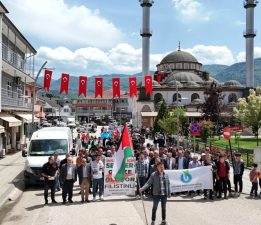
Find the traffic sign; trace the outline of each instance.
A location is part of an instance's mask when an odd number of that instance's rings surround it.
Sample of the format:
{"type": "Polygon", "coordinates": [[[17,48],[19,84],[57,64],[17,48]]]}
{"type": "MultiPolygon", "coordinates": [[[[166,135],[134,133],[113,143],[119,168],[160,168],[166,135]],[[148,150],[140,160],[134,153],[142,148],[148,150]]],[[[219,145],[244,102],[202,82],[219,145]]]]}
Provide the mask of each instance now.
{"type": "Polygon", "coordinates": [[[190,135],[193,136],[200,136],[200,125],[197,123],[191,123],[190,130],[190,135]]]}
{"type": "Polygon", "coordinates": [[[230,127],[226,127],[223,129],[223,133],[224,139],[229,140],[231,138],[232,132],[231,128],[230,127]]]}

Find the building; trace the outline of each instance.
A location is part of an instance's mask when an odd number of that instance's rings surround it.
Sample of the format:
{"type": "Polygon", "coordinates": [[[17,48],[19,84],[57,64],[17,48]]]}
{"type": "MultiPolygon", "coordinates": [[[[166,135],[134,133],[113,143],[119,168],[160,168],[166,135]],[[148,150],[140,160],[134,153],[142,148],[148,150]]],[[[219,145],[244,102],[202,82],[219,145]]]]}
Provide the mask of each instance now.
{"type": "Polygon", "coordinates": [[[72,108],[77,120],[81,122],[88,122],[92,120],[99,119],[106,115],[114,118],[119,120],[121,118],[128,120],[131,118],[132,112],[132,108],[131,99],[128,93],[122,91],[120,98],[113,98],[112,89],[103,91],[103,98],[95,98],[95,95],[91,95],[81,99],[77,99],[73,100],[72,108]]]}
{"type": "Polygon", "coordinates": [[[36,51],[34,48],[18,29],[7,16],[8,11],[0,1],[0,38],[1,48],[0,52],[1,56],[0,65],[0,83],[1,87],[0,106],[0,133],[1,131],[0,140],[0,150],[5,149],[7,150],[19,148],[19,146],[25,142],[26,129],[29,129],[29,125],[32,121],[32,105],[30,100],[31,96],[26,95],[26,88],[28,83],[32,83],[34,80],[33,76],[34,58],[36,51]]]}
{"type": "Polygon", "coordinates": [[[154,120],[156,116],[162,100],[163,98],[165,100],[169,108],[184,107],[186,108],[186,115],[188,122],[201,117],[201,111],[199,106],[205,101],[204,91],[209,87],[212,82],[215,82],[218,86],[222,88],[222,92],[224,96],[223,101],[223,115],[228,115],[236,105],[237,99],[243,96],[244,87],[237,81],[233,80],[222,83],[211,77],[211,75],[206,72],[202,71],[202,65],[191,53],[179,50],[171,53],[164,57],[161,62],[157,66],[157,71],[154,76],[153,85],[153,91],[152,96],[145,96],[144,88],[140,85],[138,89],[139,91],[139,97],[137,101],[134,100],[133,111],[137,113],[133,113],[133,125],[139,127],[144,126],[149,127],[153,126],[154,120]],[[157,76],[160,76],[160,83],[157,82],[157,76]]]}

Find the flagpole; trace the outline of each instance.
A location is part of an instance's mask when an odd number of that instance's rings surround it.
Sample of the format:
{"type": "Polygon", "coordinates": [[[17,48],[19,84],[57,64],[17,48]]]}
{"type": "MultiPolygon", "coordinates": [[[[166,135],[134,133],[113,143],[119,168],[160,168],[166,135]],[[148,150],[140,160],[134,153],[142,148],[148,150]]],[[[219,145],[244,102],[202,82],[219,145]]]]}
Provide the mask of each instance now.
{"type": "MultiPolygon", "coordinates": [[[[141,193],[141,197],[142,205],[145,217],[146,225],[148,225],[148,221],[145,208],[143,196],[141,193]]],[[[140,187],[141,189],[140,184],[137,171],[137,166],[135,162],[135,171],[137,179],[138,189],[138,194],[140,194],[139,191],[140,187]]],[[[135,158],[134,155],[133,157],[135,158]]]]}

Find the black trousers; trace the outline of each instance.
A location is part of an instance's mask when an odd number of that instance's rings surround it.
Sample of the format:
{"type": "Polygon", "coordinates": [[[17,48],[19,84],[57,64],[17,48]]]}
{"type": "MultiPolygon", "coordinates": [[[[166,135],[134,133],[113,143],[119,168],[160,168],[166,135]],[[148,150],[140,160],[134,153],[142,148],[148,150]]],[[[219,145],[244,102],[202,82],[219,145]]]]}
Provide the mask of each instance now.
{"type": "Polygon", "coordinates": [[[65,180],[65,182],[63,184],[62,190],[62,194],[63,202],[66,202],[67,195],[68,193],[68,199],[69,201],[72,200],[73,194],[73,186],[74,182],[73,179],[69,179],[71,180],[65,180]]]}
{"type": "Polygon", "coordinates": [[[236,174],[235,176],[234,174],[234,182],[235,188],[235,192],[238,192],[238,184],[239,186],[239,192],[241,193],[243,188],[243,184],[242,177],[240,174],[236,174]]]}
{"type": "Polygon", "coordinates": [[[225,196],[227,196],[227,186],[228,178],[226,177],[219,177],[218,184],[218,189],[219,195],[220,197],[223,190],[225,196]]]}
{"type": "Polygon", "coordinates": [[[253,195],[257,196],[258,187],[258,183],[252,182],[252,186],[250,194],[255,194],[253,195]]]}
{"type": "Polygon", "coordinates": [[[46,202],[48,199],[48,190],[51,189],[51,198],[53,202],[55,199],[55,180],[45,180],[44,183],[44,198],[46,202]]]}

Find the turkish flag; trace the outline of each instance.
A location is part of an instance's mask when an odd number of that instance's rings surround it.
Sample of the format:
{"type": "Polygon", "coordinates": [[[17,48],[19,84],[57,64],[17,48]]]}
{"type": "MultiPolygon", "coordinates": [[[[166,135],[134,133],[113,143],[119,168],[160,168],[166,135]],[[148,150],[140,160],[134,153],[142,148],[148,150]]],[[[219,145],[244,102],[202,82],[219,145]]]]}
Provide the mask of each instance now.
{"type": "Polygon", "coordinates": [[[44,89],[47,91],[49,91],[52,77],[52,74],[53,72],[49,70],[45,70],[44,75],[44,89]]]}
{"type": "Polygon", "coordinates": [[[95,78],[95,98],[100,95],[101,99],[102,98],[103,90],[103,78],[95,78]]]}
{"type": "Polygon", "coordinates": [[[146,95],[151,94],[152,94],[152,76],[148,75],[146,75],[145,77],[144,75],[144,79],[145,85],[146,95]]]}
{"type": "Polygon", "coordinates": [[[130,97],[137,96],[137,81],[136,77],[129,77],[129,87],[130,97]]]}
{"type": "Polygon", "coordinates": [[[120,78],[112,78],[112,82],[113,92],[113,98],[118,97],[116,96],[120,97],[120,78]]]}
{"type": "Polygon", "coordinates": [[[60,94],[64,92],[67,94],[65,95],[68,95],[69,81],[69,74],[64,74],[63,72],[61,79],[60,94]]]}
{"type": "Polygon", "coordinates": [[[86,91],[87,87],[86,89],[87,83],[87,77],[85,76],[80,76],[79,79],[79,85],[78,96],[82,95],[83,94],[86,98],[86,91]]]}

